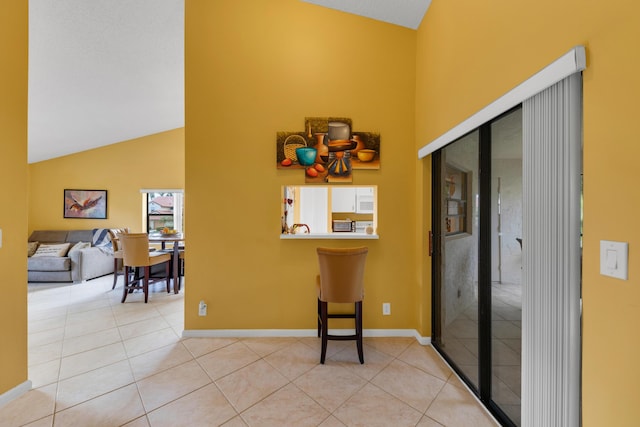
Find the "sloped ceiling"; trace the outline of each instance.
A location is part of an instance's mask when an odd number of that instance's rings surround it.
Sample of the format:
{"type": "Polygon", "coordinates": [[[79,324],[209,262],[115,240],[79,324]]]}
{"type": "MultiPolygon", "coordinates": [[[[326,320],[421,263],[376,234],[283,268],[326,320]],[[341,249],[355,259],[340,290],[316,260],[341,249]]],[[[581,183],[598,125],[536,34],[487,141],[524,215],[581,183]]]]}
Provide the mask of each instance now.
{"type": "Polygon", "coordinates": [[[414,30],[418,28],[432,0],[301,0],[306,2],[378,20],[409,28],[414,30]]]}
{"type": "Polygon", "coordinates": [[[29,0],[29,93],[28,158],[31,163],[184,126],[184,0],[29,0]]]}
{"type": "MultiPolygon", "coordinates": [[[[184,126],[184,0],[29,0],[29,89],[28,162],[32,163],[91,149],[184,126]]],[[[418,28],[431,0],[302,0],[307,2],[414,29],[418,28]]]]}

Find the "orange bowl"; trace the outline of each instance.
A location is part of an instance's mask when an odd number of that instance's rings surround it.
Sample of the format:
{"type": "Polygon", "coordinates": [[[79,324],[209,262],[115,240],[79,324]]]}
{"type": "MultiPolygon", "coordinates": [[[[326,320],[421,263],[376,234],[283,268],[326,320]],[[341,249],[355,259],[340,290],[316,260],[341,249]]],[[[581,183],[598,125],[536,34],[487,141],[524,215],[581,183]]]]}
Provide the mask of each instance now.
{"type": "Polygon", "coordinates": [[[369,162],[373,160],[376,154],[376,151],[369,149],[362,149],[357,152],[357,156],[360,161],[365,162],[369,162]]]}

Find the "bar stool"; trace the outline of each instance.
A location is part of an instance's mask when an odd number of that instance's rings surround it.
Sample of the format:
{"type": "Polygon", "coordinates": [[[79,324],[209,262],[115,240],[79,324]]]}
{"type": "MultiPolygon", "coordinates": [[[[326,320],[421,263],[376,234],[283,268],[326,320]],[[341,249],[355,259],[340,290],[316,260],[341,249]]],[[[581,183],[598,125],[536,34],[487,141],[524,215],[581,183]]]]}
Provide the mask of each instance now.
{"type": "Polygon", "coordinates": [[[317,277],[318,309],[318,335],[322,341],[320,364],[324,364],[328,340],[355,340],[357,344],[358,355],[361,364],[364,364],[362,336],[362,302],[364,295],[363,277],[366,258],[368,251],[368,247],[358,247],[354,248],[317,248],[320,273],[317,277]],[[329,318],[353,318],[355,322],[355,335],[328,335],[328,322],[329,318]],[[354,313],[340,314],[328,313],[328,303],[354,303],[354,313]]]}

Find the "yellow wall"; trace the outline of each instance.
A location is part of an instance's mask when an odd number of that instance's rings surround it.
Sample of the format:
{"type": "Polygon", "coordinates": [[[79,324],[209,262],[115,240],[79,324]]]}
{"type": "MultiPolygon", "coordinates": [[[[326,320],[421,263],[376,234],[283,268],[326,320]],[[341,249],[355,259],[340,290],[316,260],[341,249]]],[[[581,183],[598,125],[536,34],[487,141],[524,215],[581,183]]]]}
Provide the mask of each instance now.
{"type": "MultiPolygon", "coordinates": [[[[640,243],[640,229],[635,225],[640,207],[636,183],[640,182],[640,170],[637,166],[640,150],[637,138],[637,104],[640,93],[640,80],[637,75],[640,59],[635,43],[640,37],[640,4],[626,0],[613,0],[609,2],[557,1],[518,2],[461,0],[456,2],[434,1],[417,33],[416,150],[533,74],[576,45],[586,45],[588,67],[584,74],[584,224],[583,283],[583,425],[588,426],[636,426],[640,415],[640,365],[638,361],[640,346],[635,327],[640,324],[640,294],[637,247],[640,243]],[[599,275],[599,240],[629,241],[629,281],[622,281],[599,275]]],[[[429,158],[423,166],[430,167],[429,158]]]]}
{"type": "Polygon", "coordinates": [[[34,230],[53,229],[81,229],[130,227],[132,231],[143,231],[141,188],[161,188],[165,189],[184,188],[184,128],[177,129],[74,154],[36,163],[29,165],[30,180],[29,197],[29,234],[34,230]],[[64,189],[107,189],[107,219],[63,219],[63,193],[64,189]]]}
{"type": "Polygon", "coordinates": [[[415,31],[292,0],[202,1],[186,0],[186,221],[188,228],[189,264],[185,319],[185,329],[295,329],[316,327],[315,277],[318,271],[315,247],[323,245],[335,247],[366,245],[370,250],[367,262],[364,311],[365,328],[418,328],[417,304],[420,284],[416,270],[414,177],[417,165],[414,140],[415,31]],[[381,132],[381,169],[377,171],[354,171],[354,184],[378,185],[379,241],[280,241],[280,187],[285,184],[304,184],[303,172],[275,169],[276,131],[304,131],[304,118],[309,117],[343,116],[352,118],[354,130],[381,132]],[[209,316],[197,317],[197,303],[202,299],[209,304],[209,316]],[[381,316],[381,302],[391,302],[392,316],[381,316]]]}
{"type": "MultiPolygon", "coordinates": [[[[189,285],[185,313],[187,329],[314,328],[314,277],[317,271],[314,249],[317,245],[350,246],[352,241],[279,241],[279,191],[282,184],[303,184],[302,174],[274,168],[276,130],[302,130],[305,116],[351,116],[355,129],[381,132],[383,167],[378,171],[356,171],[353,184],[378,184],[380,241],[363,241],[370,249],[366,279],[365,324],[367,328],[418,328],[423,335],[430,335],[429,259],[425,257],[430,217],[430,160],[416,162],[416,150],[578,44],[587,46],[588,68],[584,73],[584,280],[583,425],[632,425],[640,416],[638,404],[640,368],[636,361],[640,347],[632,326],[640,324],[637,245],[640,231],[632,225],[640,207],[634,184],[640,181],[635,123],[639,85],[636,75],[640,59],[632,43],[640,37],[639,6],[628,0],[604,2],[565,1],[510,2],[462,0],[433,2],[418,33],[293,0],[202,1],[186,0],[186,130],[185,181],[158,153],[148,141],[182,139],[182,129],[30,166],[29,228],[78,228],[78,220],[62,220],[62,189],[72,187],[109,189],[109,220],[96,223],[86,220],[86,226],[139,226],[139,187],[186,187],[186,219],[190,246],[189,285]],[[625,282],[598,275],[598,249],[601,238],[630,242],[630,279],[625,282]],[[200,298],[209,302],[209,317],[197,317],[196,308],[200,298]],[[380,303],[392,302],[392,317],[381,317],[380,303]],[[151,175],[141,163],[157,163],[151,175]],[[96,172],[96,164],[105,163],[104,173],[96,172]]],[[[3,143],[0,186],[14,209],[0,209],[3,246],[0,250],[0,266],[9,285],[0,301],[0,322],[13,326],[0,331],[0,341],[12,344],[10,353],[0,349],[0,393],[26,380],[26,267],[24,257],[6,249],[23,246],[27,229],[24,212],[26,180],[26,3],[10,0],[0,26],[0,85],[7,86],[0,101],[0,133],[3,143]]]]}
{"type": "Polygon", "coordinates": [[[5,0],[0,15],[0,193],[2,197],[0,207],[0,228],[2,232],[2,246],[0,250],[0,272],[2,272],[0,306],[0,377],[0,395],[27,381],[27,347],[26,260],[25,254],[27,231],[27,221],[25,213],[27,209],[27,69],[28,4],[21,0],[5,0]]]}

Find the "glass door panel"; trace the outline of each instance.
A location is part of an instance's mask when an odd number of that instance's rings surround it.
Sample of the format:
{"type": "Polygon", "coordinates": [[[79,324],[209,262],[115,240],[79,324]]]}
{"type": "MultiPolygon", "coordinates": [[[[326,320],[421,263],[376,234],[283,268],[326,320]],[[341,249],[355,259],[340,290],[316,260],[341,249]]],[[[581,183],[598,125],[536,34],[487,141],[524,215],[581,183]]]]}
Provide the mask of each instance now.
{"type": "Polygon", "coordinates": [[[477,388],[479,371],[478,356],[478,239],[478,175],[479,156],[478,131],[473,133],[449,145],[442,150],[441,182],[443,183],[441,194],[442,218],[442,231],[440,301],[440,315],[441,335],[439,341],[439,347],[467,378],[471,384],[477,388]]]}
{"type": "Polygon", "coordinates": [[[516,425],[520,425],[521,373],[522,268],[522,110],[519,109],[491,123],[491,181],[492,185],[491,222],[492,271],[491,290],[491,373],[491,396],[493,401],[516,425]]]}
{"type": "Polygon", "coordinates": [[[434,244],[434,317],[433,344],[504,426],[520,425],[521,373],[522,193],[522,110],[518,108],[481,126],[475,131],[446,146],[433,155],[434,182],[433,193],[434,201],[433,222],[434,244]]]}

